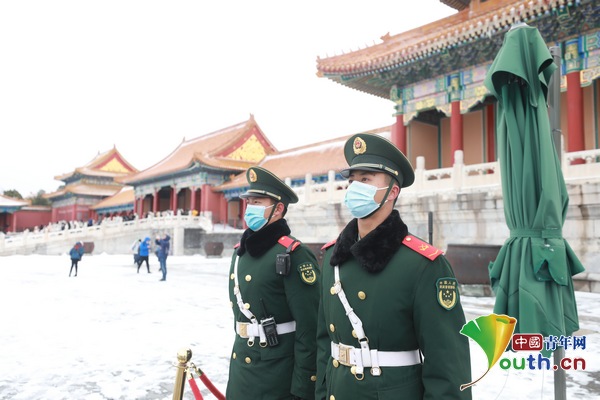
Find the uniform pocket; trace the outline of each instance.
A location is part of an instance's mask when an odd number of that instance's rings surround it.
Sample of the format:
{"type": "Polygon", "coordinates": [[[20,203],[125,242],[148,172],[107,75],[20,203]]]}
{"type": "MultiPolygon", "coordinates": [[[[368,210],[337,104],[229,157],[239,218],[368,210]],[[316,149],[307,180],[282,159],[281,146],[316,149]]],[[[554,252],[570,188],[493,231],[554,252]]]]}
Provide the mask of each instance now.
{"type": "Polygon", "coordinates": [[[420,380],[415,380],[393,388],[382,390],[378,390],[378,400],[396,400],[401,399],[405,400],[418,399],[422,399],[424,393],[424,389],[422,384],[420,380]]]}

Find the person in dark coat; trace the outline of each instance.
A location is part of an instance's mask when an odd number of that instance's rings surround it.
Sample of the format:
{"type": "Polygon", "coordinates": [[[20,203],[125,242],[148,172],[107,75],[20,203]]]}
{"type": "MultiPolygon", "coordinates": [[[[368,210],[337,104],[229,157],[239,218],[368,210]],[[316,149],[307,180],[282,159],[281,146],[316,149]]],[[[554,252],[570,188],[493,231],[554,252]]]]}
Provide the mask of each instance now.
{"type": "Polygon", "coordinates": [[[408,160],[392,143],[378,135],[360,134],[348,138],[343,151],[350,168],[340,172],[350,183],[343,201],[353,217],[336,239],[323,247],[322,287],[317,337],[318,349],[317,399],[408,399],[412,400],[431,399],[471,399],[471,389],[461,391],[459,386],[472,381],[468,338],[460,333],[466,321],[460,301],[457,281],[450,265],[440,250],[411,234],[394,206],[402,188],[410,186],[414,180],[414,172],[408,160]]]}
{"type": "Polygon", "coordinates": [[[75,272],[74,276],[77,277],[78,271],[78,262],[81,261],[82,257],[84,253],[84,248],[82,243],[81,242],[77,242],[71,249],[69,253],[71,260],[71,266],[70,270],[69,275],[70,278],[74,267],[75,271],[75,272]]]}
{"type": "Polygon", "coordinates": [[[233,326],[236,334],[231,354],[226,395],[227,400],[262,399],[314,399],[314,384],[316,380],[316,329],[319,289],[319,271],[316,257],[310,249],[293,237],[284,217],[290,204],[299,201],[292,189],[270,172],[260,167],[250,167],[246,174],[250,188],[239,197],[246,199],[245,223],[249,226],[244,232],[232,258],[230,269],[229,292],[234,319],[233,326]]]}
{"type": "Polygon", "coordinates": [[[162,273],[162,277],[159,281],[166,281],[167,269],[166,261],[170,250],[170,236],[165,233],[163,237],[157,236],[155,243],[158,246],[156,254],[160,265],[160,269],[162,273]]]}
{"type": "Polygon", "coordinates": [[[150,237],[145,237],[139,247],[139,253],[137,273],[139,273],[140,268],[144,261],[146,262],[147,270],[148,273],[151,273],[149,263],[150,243],[151,245],[150,237]]]}

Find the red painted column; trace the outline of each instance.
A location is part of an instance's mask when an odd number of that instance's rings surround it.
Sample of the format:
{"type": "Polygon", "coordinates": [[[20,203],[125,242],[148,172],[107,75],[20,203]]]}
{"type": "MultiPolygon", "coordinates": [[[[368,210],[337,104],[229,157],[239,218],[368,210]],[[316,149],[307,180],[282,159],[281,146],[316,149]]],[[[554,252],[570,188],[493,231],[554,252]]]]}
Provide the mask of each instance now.
{"type": "Polygon", "coordinates": [[[463,118],[460,112],[460,101],[453,101],[451,105],[451,156],[454,165],[454,156],[456,150],[463,150],[463,118]]]}
{"type": "Polygon", "coordinates": [[[486,162],[491,162],[495,161],[495,113],[494,104],[486,105],[486,127],[487,147],[486,162]]]}
{"type": "Polygon", "coordinates": [[[158,191],[155,190],[153,196],[153,201],[152,210],[154,213],[158,212],[158,191]]]}
{"type": "Polygon", "coordinates": [[[406,128],[404,124],[403,93],[402,89],[398,89],[394,84],[390,92],[390,99],[396,103],[394,116],[396,117],[396,122],[392,129],[391,135],[392,143],[394,143],[403,154],[407,155],[407,147],[406,128]]]}
{"type": "Polygon", "coordinates": [[[140,218],[144,218],[144,202],[145,196],[139,198],[138,213],[138,217],[140,218]]]}
{"type": "Polygon", "coordinates": [[[172,210],[174,214],[176,214],[177,208],[177,195],[178,191],[176,186],[171,186],[171,197],[170,201],[171,205],[171,210],[172,210]]]}
{"type": "Polygon", "coordinates": [[[205,211],[214,211],[214,207],[215,205],[212,197],[211,189],[210,185],[206,184],[202,185],[203,198],[202,196],[204,212],[205,211]]]}
{"type": "MultiPolygon", "coordinates": [[[[583,91],[580,82],[580,71],[570,72],[566,77],[567,81],[567,121],[568,125],[567,129],[568,133],[568,142],[567,151],[572,152],[585,150],[584,132],[583,125],[583,91]]],[[[572,162],[574,164],[579,164],[584,163],[584,160],[579,159],[572,162]]]]}
{"type": "Polygon", "coordinates": [[[222,194],[221,193],[220,202],[220,220],[218,221],[224,225],[226,225],[228,220],[228,202],[224,195],[222,194]]]}
{"type": "Polygon", "coordinates": [[[77,204],[75,203],[72,208],[71,215],[71,220],[74,221],[78,219],[76,217],[77,213],[77,204]]]}
{"type": "Polygon", "coordinates": [[[407,146],[406,127],[404,124],[404,118],[403,114],[396,114],[396,123],[392,132],[392,141],[398,148],[403,154],[407,155],[407,146]]]}
{"type": "Polygon", "coordinates": [[[190,188],[191,192],[190,207],[191,210],[195,210],[196,206],[196,195],[197,191],[196,187],[192,187],[190,188]]]}
{"type": "Polygon", "coordinates": [[[17,213],[15,210],[12,215],[12,232],[17,232],[17,213]]]}

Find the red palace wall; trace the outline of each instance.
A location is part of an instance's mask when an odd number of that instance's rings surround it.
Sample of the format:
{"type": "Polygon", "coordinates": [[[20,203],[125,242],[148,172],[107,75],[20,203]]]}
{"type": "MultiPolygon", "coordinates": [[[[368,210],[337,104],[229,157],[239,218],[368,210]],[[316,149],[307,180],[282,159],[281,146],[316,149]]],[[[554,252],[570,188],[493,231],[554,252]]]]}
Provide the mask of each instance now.
{"type": "Polygon", "coordinates": [[[48,210],[20,210],[16,212],[16,231],[18,232],[23,231],[27,229],[32,230],[36,227],[45,226],[51,222],[52,212],[49,208],[48,210]]]}

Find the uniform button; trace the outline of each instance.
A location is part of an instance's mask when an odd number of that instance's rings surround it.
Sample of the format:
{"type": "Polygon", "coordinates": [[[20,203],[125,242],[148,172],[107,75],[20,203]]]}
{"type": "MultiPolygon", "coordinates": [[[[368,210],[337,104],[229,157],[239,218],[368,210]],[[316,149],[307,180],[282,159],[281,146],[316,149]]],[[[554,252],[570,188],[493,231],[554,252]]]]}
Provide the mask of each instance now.
{"type": "Polygon", "coordinates": [[[246,357],[245,360],[246,363],[249,364],[251,363],[251,359],[250,357],[246,357]]]}
{"type": "Polygon", "coordinates": [[[234,352],[232,356],[233,359],[236,359],[237,358],[237,354],[234,352]]]}
{"type": "Polygon", "coordinates": [[[336,293],[335,287],[332,286],[330,289],[330,293],[331,295],[335,295],[336,293]]]}
{"type": "Polygon", "coordinates": [[[355,338],[357,338],[357,335],[355,330],[352,330],[352,336],[355,338]]]}
{"type": "Polygon", "coordinates": [[[410,237],[406,237],[405,241],[406,240],[407,241],[411,241],[412,239],[410,237]]]}
{"type": "Polygon", "coordinates": [[[329,400],[335,400],[335,396],[334,395],[330,395],[329,400]]]}
{"type": "Polygon", "coordinates": [[[230,279],[233,280],[235,279],[235,275],[233,273],[230,275],[230,279]]]}
{"type": "Polygon", "coordinates": [[[334,324],[330,324],[330,325],[329,327],[331,332],[335,332],[335,328],[334,324]]]}
{"type": "Polygon", "coordinates": [[[246,310],[250,309],[250,304],[249,303],[245,303],[244,306],[244,307],[246,310]]]}
{"type": "Polygon", "coordinates": [[[249,282],[250,282],[252,278],[251,275],[246,275],[245,278],[246,281],[249,282]]]}
{"type": "Polygon", "coordinates": [[[337,359],[336,361],[334,358],[333,363],[332,361],[334,367],[337,368],[339,367],[339,363],[337,359]]]}
{"type": "Polygon", "coordinates": [[[366,299],[366,295],[365,292],[361,291],[359,291],[358,294],[358,298],[362,300],[365,300],[366,299]]]}
{"type": "Polygon", "coordinates": [[[351,372],[354,376],[356,373],[356,366],[352,366],[350,372],[351,370],[351,372]]]}
{"type": "Polygon", "coordinates": [[[315,376],[317,375],[312,375],[310,378],[310,379],[312,382],[316,382],[317,377],[315,376]]]}

